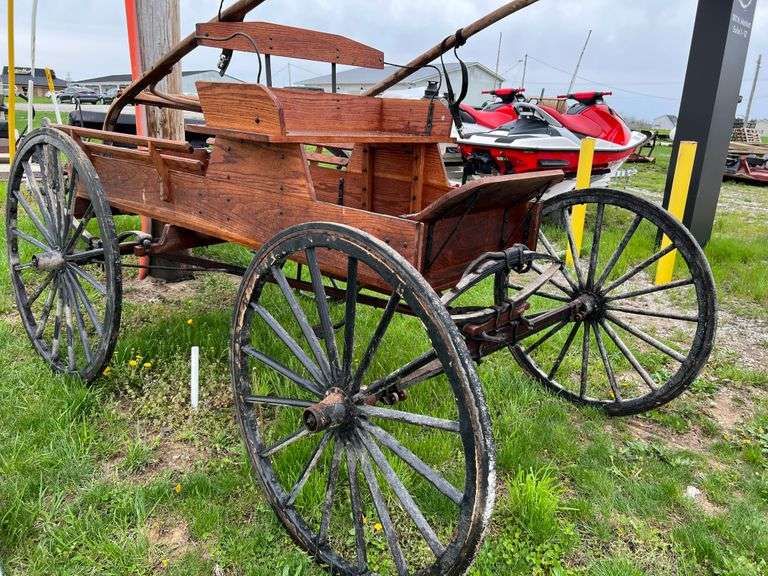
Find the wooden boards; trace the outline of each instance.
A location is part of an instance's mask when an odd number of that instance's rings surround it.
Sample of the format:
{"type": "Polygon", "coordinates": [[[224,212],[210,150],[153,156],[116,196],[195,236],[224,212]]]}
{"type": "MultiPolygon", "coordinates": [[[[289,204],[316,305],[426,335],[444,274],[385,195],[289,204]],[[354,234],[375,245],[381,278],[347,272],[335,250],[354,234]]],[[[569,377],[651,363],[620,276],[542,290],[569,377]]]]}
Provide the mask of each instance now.
{"type": "Polygon", "coordinates": [[[370,68],[384,69],[384,57],[383,52],[343,36],[265,22],[209,22],[196,25],[196,37],[200,45],[232,50],[265,54],[370,68]]]}

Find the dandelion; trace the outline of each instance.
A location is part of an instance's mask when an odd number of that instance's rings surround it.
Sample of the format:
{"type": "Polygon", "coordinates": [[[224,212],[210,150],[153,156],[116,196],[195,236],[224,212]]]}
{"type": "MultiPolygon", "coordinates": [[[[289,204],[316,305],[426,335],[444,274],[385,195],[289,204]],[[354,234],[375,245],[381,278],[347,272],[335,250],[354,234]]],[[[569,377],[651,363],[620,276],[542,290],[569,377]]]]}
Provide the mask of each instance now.
{"type": "Polygon", "coordinates": [[[178,494],[182,491],[182,487],[180,483],[178,484],[176,484],[174,488],[174,491],[178,494]]]}
{"type": "Polygon", "coordinates": [[[380,522],[376,522],[373,526],[374,531],[378,533],[379,531],[380,533],[383,529],[383,527],[381,523],[380,522]]]}
{"type": "Polygon", "coordinates": [[[108,366],[104,368],[102,374],[106,377],[110,375],[112,371],[112,367],[108,366]]]}
{"type": "Polygon", "coordinates": [[[186,325],[192,326],[194,322],[192,318],[188,319],[186,323],[188,324],[186,325]]]}
{"type": "Polygon", "coordinates": [[[128,363],[128,365],[132,368],[134,368],[138,366],[138,362],[134,359],[131,359],[128,363]]]}
{"type": "Polygon", "coordinates": [[[164,559],[160,561],[163,568],[168,568],[169,564],[169,560],[168,559],[164,559]]]}
{"type": "Polygon", "coordinates": [[[143,356],[139,355],[138,355],[134,358],[138,361],[136,362],[141,362],[143,360],[143,356]]]}
{"type": "Polygon", "coordinates": [[[143,364],[143,368],[148,370],[152,368],[152,363],[150,362],[146,362],[143,364]]]}

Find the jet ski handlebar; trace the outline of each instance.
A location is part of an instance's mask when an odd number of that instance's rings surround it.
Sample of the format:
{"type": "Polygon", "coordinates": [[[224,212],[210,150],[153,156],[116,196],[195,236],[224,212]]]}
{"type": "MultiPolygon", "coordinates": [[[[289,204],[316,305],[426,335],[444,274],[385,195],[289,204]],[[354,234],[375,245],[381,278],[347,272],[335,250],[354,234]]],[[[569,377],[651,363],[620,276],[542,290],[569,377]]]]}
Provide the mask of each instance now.
{"type": "Polygon", "coordinates": [[[595,91],[589,92],[581,92],[558,96],[558,99],[568,99],[575,100],[584,105],[592,105],[602,100],[604,96],[611,96],[613,92],[607,91],[605,92],[595,91]]]}

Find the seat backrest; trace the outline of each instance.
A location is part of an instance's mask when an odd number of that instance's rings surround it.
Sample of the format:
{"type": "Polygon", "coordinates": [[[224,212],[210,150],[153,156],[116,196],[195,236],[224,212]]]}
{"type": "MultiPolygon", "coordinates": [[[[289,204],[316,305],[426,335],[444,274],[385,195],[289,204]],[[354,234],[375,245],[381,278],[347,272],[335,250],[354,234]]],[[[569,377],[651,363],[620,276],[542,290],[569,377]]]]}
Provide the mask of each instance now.
{"type": "Polygon", "coordinates": [[[380,69],[384,68],[384,56],[382,52],[343,36],[265,22],[211,22],[198,24],[196,30],[196,38],[199,44],[217,48],[248,52],[258,52],[263,55],[274,55],[323,62],[380,69]]]}

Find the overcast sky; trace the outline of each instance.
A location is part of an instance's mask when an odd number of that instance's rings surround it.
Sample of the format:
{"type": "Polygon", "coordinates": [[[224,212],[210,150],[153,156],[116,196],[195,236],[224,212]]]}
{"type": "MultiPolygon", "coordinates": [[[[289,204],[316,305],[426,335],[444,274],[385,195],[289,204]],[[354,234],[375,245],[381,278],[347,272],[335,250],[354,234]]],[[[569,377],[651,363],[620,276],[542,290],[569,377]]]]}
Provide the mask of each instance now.
{"type": "MultiPolygon", "coordinates": [[[[530,54],[526,85],[530,93],[539,93],[543,87],[549,95],[566,91],[570,75],[556,69],[573,70],[589,28],[594,30],[576,88],[614,89],[611,102],[622,114],[649,119],[665,113],[677,114],[688,55],[697,0],[542,0],[474,37],[461,51],[462,58],[495,67],[499,33],[504,34],[500,69],[510,86],[520,84],[523,54],[530,54]]],[[[498,0],[270,0],[248,17],[343,34],[383,50],[389,62],[404,62],[462,26],[504,3],[498,0]]],[[[59,76],[74,79],[129,72],[123,0],[39,0],[37,64],[54,68],[59,76]]],[[[768,54],[768,0],[759,0],[742,94],[747,98],[758,53],[768,54]]],[[[16,0],[16,41],[17,65],[29,65],[31,0],[16,0]]],[[[219,0],[182,0],[182,35],[191,31],[195,22],[211,19],[218,8],[219,0]]],[[[219,53],[211,49],[201,49],[184,59],[184,69],[214,69],[219,53]]],[[[236,56],[229,73],[245,80],[255,80],[255,56],[243,54],[236,56]]],[[[303,61],[292,61],[291,70],[294,82],[328,72],[326,65],[303,61]]],[[[754,116],[768,117],[768,61],[760,78],[754,116]]],[[[274,59],[275,84],[288,84],[287,60],[274,59]]],[[[2,14],[0,61],[7,58],[5,1],[2,14]]]]}

